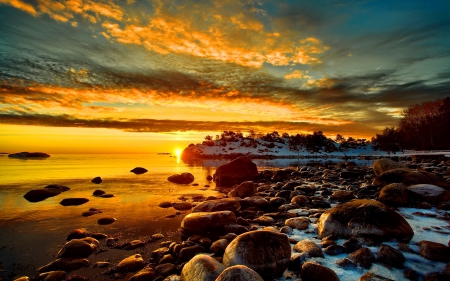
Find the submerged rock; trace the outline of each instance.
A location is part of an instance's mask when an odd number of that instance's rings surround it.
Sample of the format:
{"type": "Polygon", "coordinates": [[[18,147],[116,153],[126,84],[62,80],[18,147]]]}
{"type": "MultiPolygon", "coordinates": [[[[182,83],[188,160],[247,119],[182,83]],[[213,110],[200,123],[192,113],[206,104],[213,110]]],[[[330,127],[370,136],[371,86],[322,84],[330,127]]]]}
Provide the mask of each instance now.
{"type": "Polygon", "coordinates": [[[227,163],[221,165],[217,168],[213,178],[216,183],[216,186],[221,187],[229,187],[234,185],[239,184],[245,181],[250,181],[254,179],[258,176],[258,172],[257,167],[248,157],[242,156],[227,163]]]}
{"type": "Polygon", "coordinates": [[[142,167],[136,167],[129,172],[133,172],[135,174],[143,174],[147,172],[148,170],[142,167]]]}
{"type": "Polygon", "coordinates": [[[411,227],[403,217],[388,207],[378,201],[363,199],[361,200],[355,200],[345,203],[337,205],[331,209],[326,211],[320,217],[317,225],[319,238],[330,236],[337,238],[348,238],[356,236],[368,236],[382,240],[388,240],[394,238],[402,242],[407,242],[413,237],[414,233],[411,227]]]}
{"type": "Polygon", "coordinates": [[[262,231],[252,231],[240,235],[229,244],[225,251],[223,258],[223,264],[227,267],[238,265],[244,265],[254,270],[265,279],[270,280],[273,278],[280,277],[287,268],[291,257],[291,249],[288,237],[286,235],[270,231],[260,230],[262,231]]]}
{"type": "Polygon", "coordinates": [[[179,184],[189,184],[193,182],[194,180],[194,176],[190,173],[184,173],[180,174],[176,174],[168,177],[168,181],[179,184]]]}

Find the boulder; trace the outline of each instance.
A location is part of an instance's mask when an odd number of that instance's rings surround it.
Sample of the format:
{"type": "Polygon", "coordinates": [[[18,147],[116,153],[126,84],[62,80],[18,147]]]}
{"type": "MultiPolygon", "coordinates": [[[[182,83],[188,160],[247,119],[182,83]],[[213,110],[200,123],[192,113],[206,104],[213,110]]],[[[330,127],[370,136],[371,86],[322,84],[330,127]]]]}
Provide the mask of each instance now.
{"type": "Polygon", "coordinates": [[[98,218],[97,223],[100,225],[106,225],[114,223],[116,220],[116,218],[110,217],[104,217],[99,219],[98,218]]]}
{"type": "Polygon", "coordinates": [[[101,181],[103,181],[101,177],[96,177],[92,179],[91,182],[95,184],[99,184],[103,182],[101,181]]]}
{"type": "Polygon", "coordinates": [[[66,258],[73,259],[82,258],[86,258],[96,251],[100,244],[97,240],[93,238],[88,237],[81,239],[73,239],[66,243],[58,253],[56,258],[66,258]]]}
{"type": "Polygon", "coordinates": [[[240,201],[241,207],[245,209],[246,208],[253,207],[257,208],[261,210],[264,210],[270,207],[270,202],[263,197],[259,196],[250,196],[252,197],[247,197],[240,201]]]}
{"type": "Polygon", "coordinates": [[[213,281],[217,279],[220,274],[224,271],[225,267],[215,259],[207,255],[202,254],[194,257],[188,262],[184,266],[181,272],[181,280],[188,281],[213,281]]]}
{"type": "Polygon", "coordinates": [[[193,182],[194,180],[194,176],[190,173],[183,173],[181,174],[176,174],[168,177],[168,181],[173,183],[180,184],[189,184],[193,182]]]}
{"type": "Polygon", "coordinates": [[[159,265],[155,267],[155,271],[156,271],[158,275],[165,277],[176,273],[177,272],[177,268],[174,264],[170,263],[166,263],[164,264],[159,264],[159,265]]]}
{"type": "Polygon", "coordinates": [[[352,192],[351,191],[347,191],[340,190],[333,192],[329,199],[330,201],[334,202],[340,202],[340,203],[349,201],[356,198],[352,192]]]}
{"type": "Polygon", "coordinates": [[[302,205],[308,204],[309,202],[309,200],[307,196],[303,195],[297,195],[295,196],[291,199],[291,203],[293,203],[297,204],[301,206],[302,205]]]}
{"type": "Polygon", "coordinates": [[[299,241],[293,248],[293,250],[301,253],[305,253],[308,257],[321,257],[323,258],[324,256],[321,249],[312,241],[307,239],[306,239],[299,241]]]}
{"type": "Polygon", "coordinates": [[[198,254],[207,252],[206,251],[206,250],[203,246],[197,245],[192,245],[194,246],[190,246],[182,248],[179,253],[179,261],[184,262],[188,261],[198,254]]]}
{"type": "Polygon", "coordinates": [[[419,247],[420,255],[428,259],[433,261],[446,262],[450,262],[450,247],[447,246],[443,244],[430,241],[423,240],[418,243],[419,247]]]}
{"type": "Polygon", "coordinates": [[[61,281],[65,280],[67,275],[66,272],[62,271],[52,271],[48,272],[42,273],[32,280],[43,281],[61,281]]]}
{"type": "Polygon", "coordinates": [[[38,272],[40,273],[52,271],[59,271],[57,270],[68,272],[72,271],[77,270],[84,267],[89,267],[90,263],[87,259],[83,258],[78,259],[60,258],[52,262],[37,269],[38,272]]]}
{"type": "Polygon", "coordinates": [[[157,276],[157,274],[155,270],[149,266],[146,266],[130,278],[128,281],[143,281],[154,280],[157,276]]]}
{"type": "Polygon", "coordinates": [[[73,239],[81,239],[87,237],[89,233],[88,233],[86,229],[82,228],[80,229],[74,229],[68,232],[66,237],[66,241],[69,241],[73,239]]]}
{"type": "Polygon", "coordinates": [[[402,268],[403,264],[406,260],[402,252],[388,245],[386,245],[382,244],[379,249],[378,253],[377,254],[377,260],[386,264],[390,266],[398,268],[402,268]]]}
{"type": "Polygon", "coordinates": [[[319,238],[330,236],[337,238],[348,238],[356,236],[368,236],[382,240],[389,240],[394,238],[401,242],[408,242],[413,237],[414,233],[411,227],[403,217],[385,205],[377,201],[371,200],[363,199],[361,200],[355,200],[345,203],[337,205],[323,213],[320,217],[317,224],[319,238]]]}
{"type": "Polygon", "coordinates": [[[417,184],[406,187],[406,191],[408,192],[411,197],[419,200],[434,204],[450,200],[450,192],[438,186],[430,184],[417,184]]]}
{"type": "Polygon", "coordinates": [[[148,170],[142,167],[136,167],[129,172],[131,172],[135,174],[143,174],[147,172],[148,170]]]}
{"type": "Polygon", "coordinates": [[[240,207],[240,198],[223,198],[225,199],[220,199],[214,200],[204,201],[197,205],[193,208],[192,212],[206,212],[225,211],[229,211],[236,212],[240,207]]]}
{"type": "Polygon", "coordinates": [[[228,193],[228,197],[238,197],[243,198],[252,196],[256,194],[257,192],[257,188],[254,182],[252,181],[245,181],[238,185],[232,190],[228,193]]]}
{"type": "Polygon", "coordinates": [[[286,235],[270,231],[260,230],[262,231],[252,231],[240,235],[231,242],[226,249],[223,258],[223,264],[227,267],[238,265],[244,265],[254,270],[264,278],[270,280],[273,278],[280,277],[287,268],[291,257],[291,249],[288,237],[286,235]]]}
{"type": "Polygon", "coordinates": [[[400,183],[394,183],[387,185],[381,189],[378,199],[380,202],[388,206],[397,207],[406,206],[408,202],[408,194],[406,190],[406,186],[404,184],[400,183]]]}
{"type": "Polygon", "coordinates": [[[115,270],[117,272],[121,272],[123,273],[136,271],[140,270],[144,268],[146,264],[141,255],[139,254],[135,254],[133,255],[128,257],[119,262],[115,270]]]}
{"type": "Polygon", "coordinates": [[[195,234],[204,235],[211,233],[219,233],[223,232],[224,225],[232,223],[236,223],[236,217],[234,213],[230,211],[219,211],[217,212],[200,212],[192,213],[186,216],[181,223],[181,231],[183,235],[190,236],[195,234]]]}
{"type": "Polygon", "coordinates": [[[192,209],[192,204],[189,202],[176,202],[172,204],[172,207],[177,210],[188,210],[192,209]]]}
{"type": "MultiPolygon", "coordinates": [[[[364,274],[359,278],[359,281],[394,281],[394,280],[378,275],[371,272],[368,272],[364,274]]],[[[414,280],[413,278],[412,280],[414,280]]]]}
{"type": "Polygon", "coordinates": [[[301,270],[301,275],[302,281],[315,281],[319,280],[334,281],[339,281],[339,279],[337,275],[334,271],[327,267],[326,267],[314,262],[309,261],[304,263],[303,264],[301,270]]]}
{"type": "Polygon", "coordinates": [[[384,159],[379,159],[375,161],[372,165],[373,170],[375,174],[377,177],[382,174],[382,173],[393,169],[400,168],[408,168],[403,164],[389,159],[383,158],[384,159]]]}
{"type": "Polygon", "coordinates": [[[221,165],[217,168],[215,173],[213,179],[218,187],[229,187],[234,185],[239,184],[245,181],[249,181],[254,179],[258,176],[258,172],[257,167],[248,157],[243,156],[235,159],[230,162],[221,165]]]}
{"type": "Polygon", "coordinates": [[[226,239],[220,239],[213,242],[210,247],[210,251],[219,256],[223,254],[226,248],[229,244],[229,241],[226,239]]]}
{"type": "Polygon", "coordinates": [[[86,198],[64,198],[60,203],[61,205],[66,206],[75,206],[84,204],[90,201],[86,198]]]}
{"type": "Polygon", "coordinates": [[[30,202],[34,202],[33,203],[42,201],[50,197],[52,197],[60,194],[62,190],[55,188],[43,188],[41,189],[36,189],[28,191],[23,197],[30,202]]]}
{"type": "Polygon", "coordinates": [[[285,225],[291,227],[292,229],[303,230],[307,229],[310,223],[310,222],[309,218],[301,217],[294,217],[296,218],[291,218],[286,220],[285,223],[285,225]]]}
{"type": "Polygon", "coordinates": [[[365,268],[370,268],[372,264],[376,259],[373,253],[368,248],[364,247],[361,248],[353,252],[348,255],[348,259],[361,266],[365,268]]]}
{"type": "Polygon", "coordinates": [[[235,265],[225,269],[218,277],[215,281],[264,281],[264,279],[255,271],[248,267],[244,265],[235,265]]]}
{"type": "Polygon", "coordinates": [[[434,174],[429,172],[423,171],[412,170],[404,168],[398,168],[396,169],[388,170],[373,180],[374,185],[384,186],[393,183],[402,183],[407,186],[411,185],[420,184],[431,184],[436,185],[445,189],[450,190],[449,184],[438,176],[434,174]]]}

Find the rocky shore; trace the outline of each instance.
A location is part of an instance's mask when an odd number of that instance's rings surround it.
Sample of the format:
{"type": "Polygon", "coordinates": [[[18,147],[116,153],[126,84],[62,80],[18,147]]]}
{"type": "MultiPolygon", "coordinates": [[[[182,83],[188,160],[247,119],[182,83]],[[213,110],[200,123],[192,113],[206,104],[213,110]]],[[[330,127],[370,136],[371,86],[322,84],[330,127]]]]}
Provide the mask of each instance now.
{"type": "MultiPolygon", "coordinates": [[[[450,161],[445,158],[429,160],[407,159],[401,162],[384,159],[375,161],[372,167],[358,166],[351,162],[259,171],[250,158],[240,157],[217,168],[214,179],[224,197],[193,198],[183,203],[161,202],[160,208],[173,208],[180,211],[190,210],[180,225],[181,242],[168,240],[161,234],[131,241],[121,241],[115,238],[81,229],[75,229],[66,236],[67,243],[63,245],[54,260],[37,269],[36,276],[15,278],[20,281],[29,280],[167,280],[304,280],[450,280],[450,185],[450,161]],[[129,256],[115,265],[107,261],[91,264],[88,259],[92,255],[118,248],[130,252],[129,256]],[[77,275],[77,269],[86,268],[104,268],[101,274],[94,276],[77,275]],[[151,252],[138,252],[147,245],[159,243],[161,247],[151,252]]],[[[183,173],[170,179],[182,180],[179,184],[191,184],[193,178],[183,173]]]]}

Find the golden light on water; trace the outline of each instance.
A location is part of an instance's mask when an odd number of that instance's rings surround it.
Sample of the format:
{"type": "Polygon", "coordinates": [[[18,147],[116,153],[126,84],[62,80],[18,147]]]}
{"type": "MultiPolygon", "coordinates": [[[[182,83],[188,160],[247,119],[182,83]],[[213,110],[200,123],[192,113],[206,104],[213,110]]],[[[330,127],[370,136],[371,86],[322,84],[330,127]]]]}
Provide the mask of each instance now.
{"type": "Polygon", "coordinates": [[[178,148],[175,149],[175,154],[177,162],[177,163],[181,163],[180,162],[182,150],[178,148]]]}

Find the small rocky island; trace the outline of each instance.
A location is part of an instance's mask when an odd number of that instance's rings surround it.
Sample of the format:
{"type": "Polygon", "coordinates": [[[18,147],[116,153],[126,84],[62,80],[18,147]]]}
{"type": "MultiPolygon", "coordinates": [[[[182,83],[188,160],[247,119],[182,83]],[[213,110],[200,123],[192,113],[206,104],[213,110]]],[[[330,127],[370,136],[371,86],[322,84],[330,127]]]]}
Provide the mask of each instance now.
{"type": "Polygon", "coordinates": [[[15,158],[46,158],[50,157],[50,155],[46,153],[40,152],[21,152],[19,153],[9,154],[8,157],[15,158]]]}

